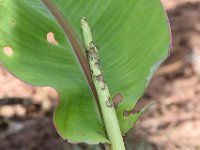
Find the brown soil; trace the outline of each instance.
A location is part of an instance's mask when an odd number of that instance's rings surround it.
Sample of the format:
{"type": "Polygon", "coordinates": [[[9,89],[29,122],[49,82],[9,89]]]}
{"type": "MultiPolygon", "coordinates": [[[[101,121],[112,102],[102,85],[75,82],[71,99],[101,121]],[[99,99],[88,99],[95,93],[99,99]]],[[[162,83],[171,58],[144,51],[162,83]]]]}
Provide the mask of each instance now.
{"type": "MultiPolygon", "coordinates": [[[[158,71],[149,86],[145,94],[138,103],[137,109],[154,100],[158,101],[139,119],[136,125],[134,131],[129,133],[126,138],[127,144],[130,150],[134,149],[137,150],[161,150],[200,150],[200,64],[200,0],[162,0],[168,12],[169,19],[171,23],[173,39],[173,48],[171,51],[171,55],[158,71]]],[[[1,65],[0,67],[0,150],[61,150],[74,149],[74,146],[61,139],[56,132],[52,122],[52,111],[57,102],[57,94],[52,88],[35,88],[25,84],[11,76],[1,65]]],[[[88,150],[95,148],[83,145],[79,145],[83,149],[88,150]]]]}
{"type": "Polygon", "coordinates": [[[139,103],[147,102],[150,100],[155,100],[159,102],[152,107],[151,107],[148,112],[142,116],[137,124],[138,132],[144,136],[149,141],[155,144],[163,146],[165,150],[200,150],[200,1],[194,1],[186,2],[182,0],[178,1],[169,1],[165,0],[166,4],[169,3],[179,4],[168,10],[168,14],[171,24],[173,39],[173,48],[171,51],[171,55],[159,70],[151,82],[143,98],[139,103]]]}

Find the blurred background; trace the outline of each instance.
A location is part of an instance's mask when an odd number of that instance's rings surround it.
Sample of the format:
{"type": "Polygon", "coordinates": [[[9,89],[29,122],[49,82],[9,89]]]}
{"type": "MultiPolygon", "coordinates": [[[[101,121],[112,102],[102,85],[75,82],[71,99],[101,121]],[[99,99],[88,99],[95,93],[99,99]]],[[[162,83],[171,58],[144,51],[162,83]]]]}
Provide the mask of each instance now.
{"type": "MultiPolygon", "coordinates": [[[[167,11],[171,25],[173,40],[173,46],[170,56],[160,68],[150,83],[144,95],[136,106],[135,111],[153,100],[157,101],[138,121],[133,130],[128,133],[125,140],[128,150],[200,150],[200,0],[162,0],[164,6],[167,11]]],[[[0,64],[0,150],[100,150],[99,146],[89,146],[82,144],[76,145],[72,145],[61,139],[55,130],[52,122],[53,110],[58,101],[57,93],[52,88],[35,88],[25,84],[11,76],[0,64]]]]}

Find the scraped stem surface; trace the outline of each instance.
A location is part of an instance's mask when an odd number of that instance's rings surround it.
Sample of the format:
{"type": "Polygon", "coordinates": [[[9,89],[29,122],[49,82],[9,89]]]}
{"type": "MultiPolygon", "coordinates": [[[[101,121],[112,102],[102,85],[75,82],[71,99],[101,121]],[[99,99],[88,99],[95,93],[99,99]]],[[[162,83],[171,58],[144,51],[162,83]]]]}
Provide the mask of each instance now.
{"type": "Polygon", "coordinates": [[[81,20],[81,24],[86,50],[87,55],[89,63],[93,81],[94,84],[98,95],[100,106],[102,112],[104,124],[106,129],[107,135],[110,142],[110,146],[105,146],[110,149],[107,150],[125,150],[125,148],[122,136],[119,125],[114,106],[110,93],[100,66],[100,60],[97,48],[94,43],[93,40],[91,31],[87,21],[84,17],[81,20]]]}

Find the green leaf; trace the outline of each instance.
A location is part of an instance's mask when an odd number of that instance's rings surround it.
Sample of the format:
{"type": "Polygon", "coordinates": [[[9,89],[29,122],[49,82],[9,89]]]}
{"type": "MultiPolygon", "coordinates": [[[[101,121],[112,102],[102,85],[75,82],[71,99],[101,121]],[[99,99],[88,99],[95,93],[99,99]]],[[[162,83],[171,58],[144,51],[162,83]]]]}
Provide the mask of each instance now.
{"type": "MultiPolygon", "coordinates": [[[[92,144],[108,142],[103,123],[92,93],[79,63],[76,58],[71,45],[63,30],[57,21],[41,0],[31,0],[33,1],[22,0],[18,1],[14,0],[0,0],[0,62],[6,66],[10,72],[20,79],[35,86],[49,86],[55,88],[58,92],[60,96],[60,102],[56,109],[54,117],[55,126],[60,134],[63,138],[73,142],[86,142],[92,144]],[[47,33],[54,33],[55,40],[49,43],[47,40],[47,33]]],[[[99,46],[99,50],[102,66],[108,86],[112,95],[119,93],[123,94],[124,100],[117,106],[117,113],[122,132],[125,133],[129,130],[140,115],[136,114],[128,116],[123,115],[125,111],[131,110],[142,95],[152,75],[161,62],[167,57],[170,41],[170,37],[167,19],[159,0],[128,0],[124,1],[120,0],[89,0],[85,1],[81,0],[54,0],[53,3],[62,13],[67,20],[74,31],[76,38],[83,48],[83,43],[81,34],[80,19],[83,15],[88,19],[93,33],[94,42],[99,46]]]]}

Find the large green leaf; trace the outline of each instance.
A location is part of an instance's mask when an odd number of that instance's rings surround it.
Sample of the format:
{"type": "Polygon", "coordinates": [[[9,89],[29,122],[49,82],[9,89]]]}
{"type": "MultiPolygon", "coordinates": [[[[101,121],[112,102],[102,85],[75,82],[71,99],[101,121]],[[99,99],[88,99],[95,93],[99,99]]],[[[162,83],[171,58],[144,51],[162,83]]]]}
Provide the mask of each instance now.
{"type": "MultiPolygon", "coordinates": [[[[54,117],[55,125],[62,137],[73,142],[102,143],[108,142],[102,120],[98,109],[91,91],[73,51],[69,41],[60,25],[41,0],[0,0],[0,62],[6,66],[10,72],[22,80],[30,84],[37,86],[50,86],[56,89],[60,96],[60,102],[56,109],[54,117]],[[53,31],[58,44],[52,44],[47,42],[47,34],[53,31]],[[9,54],[6,53],[7,48],[12,48],[13,53],[9,54]]],[[[117,113],[122,132],[125,133],[131,128],[136,120],[140,115],[140,113],[124,116],[124,111],[130,111],[135,105],[137,101],[144,91],[146,86],[155,70],[168,54],[170,38],[167,19],[159,0],[128,0],[124,1],[120,0],[66,0],[53,0],[54,5],[59,9],[68,21],[82,47],[83,46],[80,23],[80,19],[83,15],[89,20],[93,34],[95,43],[99,46],[99,50],[102,66],[108,86],[112,95],[119,93],[123,94],[124,100],[117,106],[117,113]]]]}

